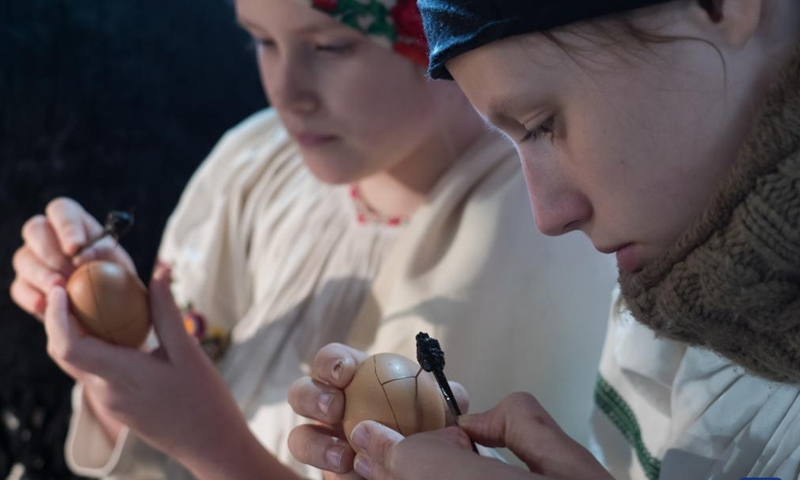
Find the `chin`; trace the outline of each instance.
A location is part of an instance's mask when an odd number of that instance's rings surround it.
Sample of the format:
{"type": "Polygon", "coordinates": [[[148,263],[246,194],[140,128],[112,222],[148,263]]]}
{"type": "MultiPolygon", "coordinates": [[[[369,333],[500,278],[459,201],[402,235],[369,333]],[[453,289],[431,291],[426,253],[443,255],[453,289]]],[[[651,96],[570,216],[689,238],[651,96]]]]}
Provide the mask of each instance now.
{"type": "Polygon", "coordinates": [[[340,185],[353,183],[364,176],[353,170],[350,165],[331,157],[322,157],[314,155],[303,155],[304,164],[315,178],[324,183],[334,185],[340,185]]]}

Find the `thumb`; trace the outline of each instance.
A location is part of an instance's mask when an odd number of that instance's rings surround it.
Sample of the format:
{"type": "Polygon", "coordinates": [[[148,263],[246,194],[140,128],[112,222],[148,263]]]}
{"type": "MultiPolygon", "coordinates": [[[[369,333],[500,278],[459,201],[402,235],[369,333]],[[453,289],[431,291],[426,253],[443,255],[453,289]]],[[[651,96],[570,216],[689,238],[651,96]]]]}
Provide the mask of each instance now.
{"type": "Polygon", "coordinates": [[[427,441],[436,444],[444,446],[456,447],[461,450],[467,451],[472,454],[472,443],[467,433],[462,429],[456,426],[451,426],[438,430],[425,432],[418,434],[427,437],[427,441]]]}
{"type": "Polygon", "coordinates": [[[79,381],[84,381],[84,372],[108,379],[127,377],[135,370],[141,352],[109,344],[90,335],[82,335],[77,321],[69,313],[66,291],[60,287],[54,287],[49,294],[44,324],[47,335],[47,350],[52,359],[66,372],[79,381]]]}
{"type": "Polygon", "coordinates": [[[186,331],[182,321],[182,315],[175,301],[170,288],[171,280],[171,270],[166,265],[157,265],[151,280],[149,289],[151,317],[155,331],[161,344],[169,357],[171,353],[180,355],[187,347],[193,343],[186,331]]]}

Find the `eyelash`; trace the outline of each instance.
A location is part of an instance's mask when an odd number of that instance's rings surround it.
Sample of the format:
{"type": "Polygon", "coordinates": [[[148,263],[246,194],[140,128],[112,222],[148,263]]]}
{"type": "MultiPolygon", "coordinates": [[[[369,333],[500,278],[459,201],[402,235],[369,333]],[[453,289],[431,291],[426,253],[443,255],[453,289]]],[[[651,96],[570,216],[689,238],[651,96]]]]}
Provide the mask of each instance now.
{"type": "Polygon", "coordinates": [[[546,135],[550,135],[553,133],[554,125],[554,116],[550,116],[536,128],[531,130],[527,130],[524,136],[520,139],[519,143],[534,142],[539,140],[546,135]]]}
{"type": "Polygon", "coordinates": [[[251,45],[253,48],[262,47],[269,48],[274,47],[274,43],[272,40],[256,38],[253,38],[252,41],[251,45]]]}
{"type": "MultiPolygon", "coordinates": [[[[340,54],[348,53],[355,45],[351,44],[322,44],[314,45],[314,50],[321,53],[340,54]]],[[[269,39],[253,38],[252,45],[255,48],[260,47],[272,49],[276,46],[274,41],[269,39]]]]}
{"type": "Polygon", "coordinates": [[[347,44],[342,44],[340,45],[317,45],[314,49],[318,52],[332,54],[336,55],[340,55],[348,53],[353,49],[353,45],[347,44]]]}

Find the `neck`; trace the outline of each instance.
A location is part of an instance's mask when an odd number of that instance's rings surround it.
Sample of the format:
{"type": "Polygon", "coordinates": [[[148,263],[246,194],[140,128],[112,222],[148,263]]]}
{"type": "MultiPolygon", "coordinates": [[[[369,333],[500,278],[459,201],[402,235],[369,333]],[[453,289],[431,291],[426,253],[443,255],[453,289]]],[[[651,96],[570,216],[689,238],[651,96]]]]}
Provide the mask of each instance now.
{"type": "Polygon", "coordinates": [[[362,179],[357,182],[363,198],[373,210],[385,215],[396,216],[410,216],[427,201],[428,195],[440,179],[450,168],[472,145],[480,137],[485,127],[479,116],[470,108],[452,123],[445,121],[439,122],[440,128],[436,129],[409,155],[392,168],[362,179]]]}

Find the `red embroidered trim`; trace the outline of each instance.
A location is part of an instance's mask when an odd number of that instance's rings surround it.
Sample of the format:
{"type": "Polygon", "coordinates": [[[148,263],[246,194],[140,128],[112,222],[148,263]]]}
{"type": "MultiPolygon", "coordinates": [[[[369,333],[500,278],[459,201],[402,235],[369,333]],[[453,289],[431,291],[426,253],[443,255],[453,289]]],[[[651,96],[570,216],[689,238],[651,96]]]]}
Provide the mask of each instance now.
{"type": "Polygon", "coordinates": [[[407,224],[410,220],[408,216],[391,216],[382,214],[372,209],[364,199],[362,194],[358,186],[354,184],[350,186],[350,195],[356,209],[356,216],[358,223],[363,224],[372,223],[395,227],[407,224]]]}

